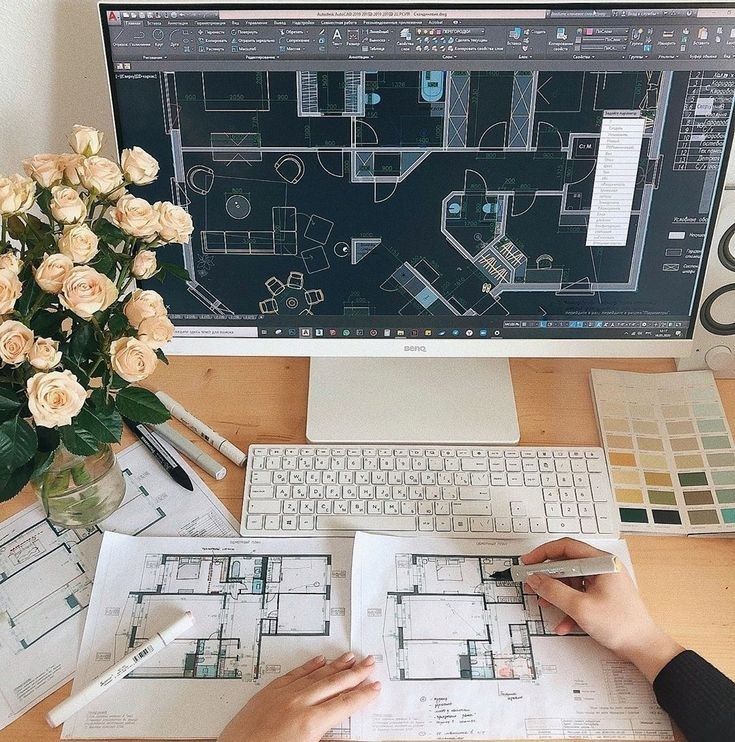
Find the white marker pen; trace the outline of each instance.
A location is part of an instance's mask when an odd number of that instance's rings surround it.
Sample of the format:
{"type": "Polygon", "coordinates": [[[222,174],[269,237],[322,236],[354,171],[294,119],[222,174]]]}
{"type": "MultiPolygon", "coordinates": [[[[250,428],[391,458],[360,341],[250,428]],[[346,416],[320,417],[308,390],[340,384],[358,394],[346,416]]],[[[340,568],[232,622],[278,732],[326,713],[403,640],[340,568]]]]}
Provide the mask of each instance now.
{"type": "Polygon", "coordinates": [[[194,625],[193,613],[187,612],[169,626],[156,634],[150,640],[134,649],[117,663],[97,677],[86,686],[59,704],[47,713],[46,720],[52,728],[60,725],[129,674],[140,664],[150,659],[194,625]]]}
{"type": "Polygon", "coordinates": [[[527,565],[520,564],[512,566],[508,569],[494,573],[491,577],[495,580],[510,580],[516,582],[525,582],[528,576],[532,574],[544,574],[557,579],[588,576],[613,573],[621,571],[621,565],[616,555],[608,554],[604,556],[544,562],[527,565]]]}
{"type": "Polygon", "coordinates": [[[227,470],[224,466],[220,464],[190,441],[179,433],[171,425],[164,423],[150,426],[154,432],[158,434],[178,451],[183,454],[191,461],[217,480],[223,479],[227,475],[227,470]]]}
{"type": "Polygon", "coordinates": [[[173,417],[180,421],[234,463],[239,466],[244,467],[247,462],[247,454],[189,412],[179,403],[164,392],[160,391],[156,395],[173,417]]]}

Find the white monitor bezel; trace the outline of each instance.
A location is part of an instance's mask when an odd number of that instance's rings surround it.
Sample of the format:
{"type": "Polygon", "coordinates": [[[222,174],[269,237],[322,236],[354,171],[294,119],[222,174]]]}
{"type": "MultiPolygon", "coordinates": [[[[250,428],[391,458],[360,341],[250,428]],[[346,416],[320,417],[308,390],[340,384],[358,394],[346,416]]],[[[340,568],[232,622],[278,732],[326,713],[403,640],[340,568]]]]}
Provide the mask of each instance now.
{"type": "MultiPolygon", "coordinates": [[[[216,338],[177,334],[166,347],[166,355],[197,356],[380,357],[470,357],[505,358],[518,357],[601,358],[605,357],[646,358],[660,357],[675,358],[690,356],[694,346],[693,338],[673,339],[583,339],[475,338],[427,339],[422,337],[345,339],[226,337],[231,328],[224,326],[211,329],[220,333],[216,338]]],[[[711,8],[727,7],[723,0],[702,0],[691,2],[672,0],[661,2],[618,0],[601,0],[597,3],[556,0],[540,0],[526,4],[530,7],[589,5],[630,7],[674,5],[711,8]]],[[[115,7],[146,5],[187,5],[202,6],[252,5],[254,9],[262,7],[261,3],[244,0],[177,0],[171,3],[164,0],[121,0],[115,7]]],[[[495,6],[520,7],[524,0],[463,0],[459,6],[495,6]]],[[[708,226],[710,241],[721,206],[725,175],[723,170],[718,181],[718,189],[713,206],[715,217],[708,226]]],[[[448,0],[402,0],[384,4],[409,7],[444,6],[448,0]]],[[[107,83],[109,104],[112,115],[114,141],[118,142],[112,92],[112,71],[108,68],[107,83]]],[[[98,16],[100,24],[100,38],[105,64],[109,66],[100,6],[110,4],[110,0],[98,0],[98,16]]],[[[348,0],[321,0],[323,6],[369,6],[370,2],[352,2],[348,0]]],[[[306,0],[291,0],[284,5],[303,5],[306,9],[315,4],[306,0]]],[[[703,266],[696,298],[700,298],[707,263],[703,266]]],[[[698,315],[698,308],[692,315],[693,323],[698,315]]]]}

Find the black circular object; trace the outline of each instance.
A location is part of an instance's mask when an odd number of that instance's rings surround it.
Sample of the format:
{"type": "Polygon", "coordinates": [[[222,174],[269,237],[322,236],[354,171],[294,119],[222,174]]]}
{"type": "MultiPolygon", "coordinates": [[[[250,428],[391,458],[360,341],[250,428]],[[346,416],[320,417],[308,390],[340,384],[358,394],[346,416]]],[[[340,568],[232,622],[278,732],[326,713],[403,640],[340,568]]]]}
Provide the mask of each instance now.
{"type": "Polygon", "coordinates": [[[713,334],[723,336],[735,335],[735,317],[733,322],[729,323],[723,323],[716,321],[712,315],[712,310],[714,302],[721,296],[730,292],[735,292],[735,283],[731,283],[720,287],[707,297],[702,304],[700,311],[700,320],[704,328],[713,334]]]}
{"type": "Polygon", "coordinates": [[[730,248],[730,241],[735,235],[735,223],[726,230],[719,241],[718,250],[718,256],[721,262],[728,270],[735,271],[735,254],[730,248]]]}

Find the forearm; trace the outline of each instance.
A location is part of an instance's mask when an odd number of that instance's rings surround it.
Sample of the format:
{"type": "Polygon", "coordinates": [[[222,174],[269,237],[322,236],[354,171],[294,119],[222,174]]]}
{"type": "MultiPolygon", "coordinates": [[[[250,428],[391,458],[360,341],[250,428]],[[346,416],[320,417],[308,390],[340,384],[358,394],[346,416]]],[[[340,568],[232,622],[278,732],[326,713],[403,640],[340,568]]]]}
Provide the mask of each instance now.
{"type": "Polygon", "coordinates": [[[675,657],[685,649],[675,641],[667,634],[651,622],[651,626],[636,636],[636,641],[633,646],[621,648],[617,653],[625,659],[633,663],[651,684],[662,669],[675,657]]]}
{"type": "Polygon", "coordinates": [[[683,650],[662,668],[653,681],[653,688],[658,702],[677,724],[689,742],[731,742],[735,737],[735,683],[697,654],[689,650],[683,650]]]}

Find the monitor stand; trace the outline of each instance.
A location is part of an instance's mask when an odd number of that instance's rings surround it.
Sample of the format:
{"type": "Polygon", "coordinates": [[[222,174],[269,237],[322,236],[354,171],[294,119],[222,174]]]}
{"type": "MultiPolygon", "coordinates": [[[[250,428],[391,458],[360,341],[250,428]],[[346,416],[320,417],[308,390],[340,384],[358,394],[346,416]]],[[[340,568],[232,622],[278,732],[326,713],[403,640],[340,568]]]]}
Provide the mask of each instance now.
{"type": "Polygon", "coordinates": [[[334,444],[408,443],[481,444],[518,444],[519,428],[508,360],[493,358],[474,359],[456,358],[409,359],[405,358],[316,358],[311,358],[306,437],[310,442],[334,444]]]}

